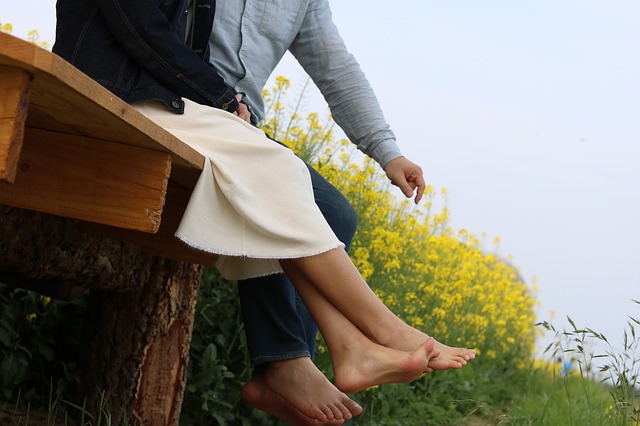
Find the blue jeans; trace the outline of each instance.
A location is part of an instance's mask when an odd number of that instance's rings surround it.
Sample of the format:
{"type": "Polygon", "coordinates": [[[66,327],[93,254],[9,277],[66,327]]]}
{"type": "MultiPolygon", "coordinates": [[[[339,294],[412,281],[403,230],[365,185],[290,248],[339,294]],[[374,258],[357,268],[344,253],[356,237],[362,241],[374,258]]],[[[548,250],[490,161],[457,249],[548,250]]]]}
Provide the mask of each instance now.
{"type": "MultiPolygon", "coordinates": [[[[307,356],[313,358],[318,328],[311,315],[285,274],[279,274],[238,281],[239,295],[248,348],[252,363],[257,366],[270,362],[297,358],[307,356]]],[[[310,171],[316,203],[330,226],[338,238],[344,243],[347,250],[355,233],[357,225],[357,216],[355,211],[343,195],[314,169],[307,165],[310,171]]]]}

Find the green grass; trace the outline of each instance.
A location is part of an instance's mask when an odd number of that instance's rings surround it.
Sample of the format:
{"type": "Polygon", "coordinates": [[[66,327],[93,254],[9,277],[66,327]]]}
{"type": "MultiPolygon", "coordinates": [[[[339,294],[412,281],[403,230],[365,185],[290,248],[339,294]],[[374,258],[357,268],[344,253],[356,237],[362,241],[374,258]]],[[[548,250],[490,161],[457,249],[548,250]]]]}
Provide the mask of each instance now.
{"type": "Polygon", "coordinates": [[[570,329],[560,331],[546,321],[538,325],[555,334],[555,343],[549,346],[545,352],[549,358],[548,362],[540,361],[534,363],[526,385],[514,394],[511,402],[506,408],[507,415],[501,417],[500,421],[487,424],[570,426],[574,425],[599,426],[640,426],[640,409],[639,405],[640,387],[640,355],[638,351],[640,343],[640,334],[636,334],[636,328],[640,323],[636,318],[630,317],[623,335],[623,347],[616,351],[604,335],[589,328],[580,328],[568,317],[570,329]],[[571,368],[565,375],[559,366],[571,359],[571,368]],[[597,353],[591,348],[604,347],[597,353]]]}
{"type": "Polygon", "coordinates": [[[515,395],[513,403],[507,409],[509,417],[504,424],[523,425],[556,425],[560,426],[579,425],[611,425],[611,408],[613,402],[608,388],[599,382],[584,378],[577,373],[572,373],[567,376],[554,375],[548,371],[537,370],[532,372],[529,385],[523,394],[515,395]]]}

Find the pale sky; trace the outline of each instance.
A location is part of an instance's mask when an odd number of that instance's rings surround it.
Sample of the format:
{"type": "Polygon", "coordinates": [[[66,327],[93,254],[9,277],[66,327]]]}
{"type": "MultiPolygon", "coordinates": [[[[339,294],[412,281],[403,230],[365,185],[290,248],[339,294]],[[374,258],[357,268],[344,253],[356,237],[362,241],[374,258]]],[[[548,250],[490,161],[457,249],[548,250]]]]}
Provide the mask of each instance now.
{"type": "MultiPolygon", "coordinates": [[[[437,1],[429,0],[365,1],[343,0],[331,2],[334,18],[348,46],[365,71],[406,156],[423,167],[428,181],[437,188],[448,187],[453,228],[501,238],[500,254],[510,255],[528,283],[536,275],[542,304],[538,311],[539,320],[550,320],[559,327],[570,327],[564,317],[569,316],[580,326],[594,328],[619,345],[628,315],[640,318],[640,308],[630,300],[640,298],[640,165],[640,2],[633,0],[437,1]]],[[[0,22],[14,24],[14,35],[24,37],[29,29],[38,29],[43,40],[54,41],[54,0],[0,0],[0,22]]],[[[302,85],[305,77],[293,59],[287,58],[277,72],[302,85]]],[[[315,92],[309,109],[323,113],[325,106],[315,92]]]]}

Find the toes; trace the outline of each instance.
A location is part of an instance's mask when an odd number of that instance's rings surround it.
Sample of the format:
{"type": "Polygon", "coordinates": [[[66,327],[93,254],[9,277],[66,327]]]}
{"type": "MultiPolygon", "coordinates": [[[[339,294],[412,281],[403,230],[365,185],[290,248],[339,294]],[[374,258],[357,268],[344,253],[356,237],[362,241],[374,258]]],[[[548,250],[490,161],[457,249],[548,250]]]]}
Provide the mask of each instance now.
{"type": "Polygon", "coordinates": [[[353,417],[360,415],[362,413],[363,409],[359,404],[354,401],[350,399],[348,399],[348,400],[345,404],[345,405],[350,412],[353,417]]]}
{"type": "Polygon", "coordinates": [[[351,412],[350,411],[346,406],[342,404],[338,404],[335,408],[339,410],[340,416],[336,416],[336,418],[340,418],[345,420],[349,420],[353,417],[351,412]]]}
{"type": "Polygon", "coordinates": [[[343,414],[339,407],[333,404],[329,404],[326,408],[325,412],[327,413],[327,417],[331,420],[339,420],[343,419],[343,414]]]}
{"type": "Polygon", "coordinates": [[[323,407],[324,408],[318,408],[313,410],[313,416],[310,416],[321,422],[325,422],[330,420],[334,420],[333,414],[332,411],[327,408],[323,407]]]}

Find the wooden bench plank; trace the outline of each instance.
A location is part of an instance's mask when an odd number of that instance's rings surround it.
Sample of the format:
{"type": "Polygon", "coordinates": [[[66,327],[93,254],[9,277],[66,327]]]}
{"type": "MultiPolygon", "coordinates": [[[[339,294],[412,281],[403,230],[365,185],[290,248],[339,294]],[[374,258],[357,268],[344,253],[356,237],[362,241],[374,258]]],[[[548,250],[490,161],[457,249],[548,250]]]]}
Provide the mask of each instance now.
{"type": "Polygon", "coordinates": [[[170,153],[173,162],[171,179],[188,189],[192,189],[204,164],[204,157],[196,151],[139,113],[132,107],[57,55],[25,41],[0,31],[0,64],[24,69],[34,76],[34,80],[26,123],[27,127],[56,131],[108,141],[112,141],[170,153]]]}
{"type": "Polygon", "coordinates": [[[32,77],[28,72],[20,68],[0,66],[0,181],[11,182],[15,179],[16,170],[22,143],[32,77]]]}
{"type": "Polygon", "coordinates": [[[140,147],[66,134],[27,128],[17,174],[13,184],[0,182],[0,203],[47,213],[146,232],[154,232],[158,230],[171,168],[171,158],[169,154],[140,147]]]}

